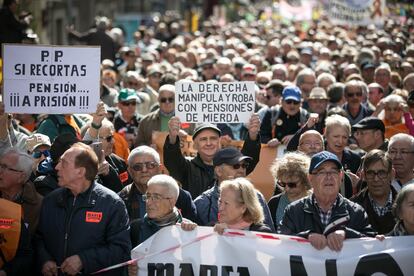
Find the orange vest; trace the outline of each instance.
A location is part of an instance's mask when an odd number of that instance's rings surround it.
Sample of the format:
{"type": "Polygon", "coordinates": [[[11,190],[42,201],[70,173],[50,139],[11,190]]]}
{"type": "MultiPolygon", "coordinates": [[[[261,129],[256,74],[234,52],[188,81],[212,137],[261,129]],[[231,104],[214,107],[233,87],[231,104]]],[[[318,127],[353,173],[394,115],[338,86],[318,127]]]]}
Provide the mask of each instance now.
{"type": "Polygon", "coordinates": [[[17,251],[20,237],[21,226],[22,210],[21,205],[15,203],[4,199],[0,199],[0,248],[2,257],[0,259],[0,269],[4,266],[4,261],[8,262],[12,260],[15,256],[17,251]]]}

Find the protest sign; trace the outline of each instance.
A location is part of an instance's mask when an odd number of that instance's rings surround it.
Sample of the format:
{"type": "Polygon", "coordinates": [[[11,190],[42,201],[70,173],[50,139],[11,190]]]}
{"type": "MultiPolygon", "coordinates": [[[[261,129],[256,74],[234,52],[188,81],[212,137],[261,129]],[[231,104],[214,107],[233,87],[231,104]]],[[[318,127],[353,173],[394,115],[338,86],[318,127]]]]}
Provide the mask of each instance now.
{"type": "Polygon", "coordinates": [[[366,25],[370,24],[383,25],[384,18],[385,14],[385,0],[329,0],[327,7],[328,8],[327,13],[329,18],[333,24],[352,25],[366,25]]]}
{"type": "Polygon", "coordinates": [[[255,86],[254,82],[198,82],[178,81],[175,86],[176,93],[175,96],[175,115],[178,116],[181,122],[196,123],[206,122],[215,123],[247,123],[254,112],[255,102],[255,86]]]}
{"type": "Polygon", "coordinates": [[[100,98],[100,47],[75,47],[30,45],[4,44],[3,49],[4,62],[3,66],[4,86],[4,97],[5,111],[12,113],[21,113],[38,114],[42,113],[55,114],[80,113],[94,113],[100,98]]]}
{"type": "Polygon", "coordinates": [[[334,252],[327,248],[320,250],[313,248],[308,241],[298,237],[246,231],[230,230],[223,236],[213,233],[213,227],[198,227],[193,231],[183,231],[177,226],[163,228],[136,248],[132,250],[131,255],[133,259],[138,259],[139,275],[155,276],[160,275],[301,275],[411,275],[412,269],[412,255],[414,251],[414,240],[411,236],[386,238],[383,242],[373,238],[355,239],[348,239],[344,241],[344,246],[340,252],[334,252]]]}

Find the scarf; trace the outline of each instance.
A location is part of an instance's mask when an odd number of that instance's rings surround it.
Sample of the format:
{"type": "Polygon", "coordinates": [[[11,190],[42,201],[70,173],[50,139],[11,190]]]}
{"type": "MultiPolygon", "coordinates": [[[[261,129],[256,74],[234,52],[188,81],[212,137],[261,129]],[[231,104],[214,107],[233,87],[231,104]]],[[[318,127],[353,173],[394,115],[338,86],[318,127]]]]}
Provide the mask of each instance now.
{"type": "Polygon", "coordinates": [[[167,226],[174,225],[178,222],[182,222],[182,217],[180,213],[176,207],[174,207],[171,213],[170,213],[165,216],[160,218],[154,219],[149,218],[146,213],[144,219],[148,221],[151,224],[155,225],[160,228],[163,227],[167,226]]]}
{"type": "Polygon", "coordinates": [[[396,237],[397,236],[404,236],[409,235],[402,222],[403,221],[398,221],[395,226],[393,231],[396,237]]]}

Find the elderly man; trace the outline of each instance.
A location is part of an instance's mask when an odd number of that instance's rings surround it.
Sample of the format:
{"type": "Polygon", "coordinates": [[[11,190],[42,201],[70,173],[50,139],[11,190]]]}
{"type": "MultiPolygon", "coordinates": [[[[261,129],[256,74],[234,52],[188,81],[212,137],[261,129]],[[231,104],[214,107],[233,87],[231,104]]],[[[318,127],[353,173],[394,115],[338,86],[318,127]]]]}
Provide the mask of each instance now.
{"type": "MultiPolygon", "coordinates": [[[[136,138],[135,145],[152,145],[152,135],[154,131],[168,131],[168,122],[171,117],[174,116],[175,100],[175,89],[174,85],[168,84],[160,86],[158,100],[159,105],[159,109],[152,112],[147,115],[142,119],[138,128],[138,134],[136,138]]],[[[190,133],[192,132],[192,128],[190,124],[181,124],[183,134],[190,133]]]]}
{"type": "Polygon", "coordinates": [[[6,199],[12,201],[21,205],[23,210],[23,218],[25,223],[27,223],[31,235],[33,236],[37,228],[39,215],[43,197],[38,193],[36,191],[33,183],[28,179],[31,175],[34,162],[30,155],[13,148],[9,148],[0,158],[0,198],[6,199]]]}
{"type": "Polygon", "coordinates": [[[350,200],[353,201],[361,205],[365,210],[367,212],[369,221],[373,228],[380,234],[388,234],[394,227],[395,223],[395,219],[391,211],[393,203],[397,194],[396,190],[391,186],[391,182],[395,174],[391,161],[384,151],[375,149],[366,154],[362,167],[363,167],[362,176],[368,185],[350,200]]]}
{"type": "MultiPolygon", "coordinates": [[[[124,204],[120,197],[110,190],[94,181],[98,170],[98,158],[90,147],[81,143],[76,143],[62,155],[56,167],[60,187],[44,199],[39,220],[37,247],[37,253],[40,267],[43,275],[58,275],[58,271],[65,274],[74,275],[78,274],[87,275],[111,265],[129,260],[131,247],[129,235],[129,226],[128,215],[124,204]]],[[[120,275],[122,269],[111,270],[107,275],[120,275]]]]}
{"type": "Polygon", "coordinates": [[[311,90],[308,100],[309,110],[309,112],[318,114],[318,120],[314,127],[318,131],[322,134],[324,130],[325,126],[325,119],[327,116],[327,109],[328,103],[329,101],[326,93],[324,89],[320,87],[316,87],[311,90]]]}
{"type": "Polygon", "coordinates": [[[354,133],[353,135],[357,141],[359,147],[365,151],[368,152],[374,149],[380,149],[386,151],[388,147],[388,140],[384,138],[385,128],[384,124],[381,119],[374,117],[366,117],[352,127],[354,133]]]}
{"type": "Polygon", "coordinates": [[[395,178],[392,182],[392,186],[399,192],[403,186],[414,183],[414,137],[407,134],[401,133],[395,135],[390,139],[387,152],[389,157],[391,158],[393,167],[395,171],[395,178]]]}
{"type": "MultiPolygon", "coordinates": [[[[223,181],[246,176],[246,169],[252,160],[252,158],[248,156],[244,156],[237,148],[229,147],[220,150],[216,153],[213,159],[214,170],[216,177],[213,187],[206,191],[195,199],[195,204],[197,208],[198,222],[201,225],[206,225],[211,226],[218,222],[218,210],[219,188],[220,185],[223,181]]],[[[265,216],[264,224],[265,224],[274,231],[273,222],[270,213],[263,195],[259,192],[257,192],[259,200],[263,208],[263,212],[265,216]]]]}
{"type": "Polygon", "coordinates": [[[364,85],[366,85],[362,81],[354,80],[350,80],[345,85],[345,96],[347,103],[343,107],[345,111],[346,111],[348,115],[347,117],[352,125],[357,123],[364,118],[371,115],[373,111],[368,109],[362,102],[364,85]]]}
{"type": "Polygon", "coordinates": [[[373,106],[377,106],[381,99],[384,98],[384,91],[383,87],[379,84],[374,82],[375,83],[370,83],[368,86],[368,100],[373,106]]]}
{"type": "MultiPolygon", "coordinates": [[[[125,187],[119,194],[124,201],[127,208],[131,223],[135,220],[143,219],[146,212],[146,208],[143,197],[147,190],[147,184],[150,178],[154,176],[162,173],[162,165],[160,161],[160,156],[156,150],[150,147],[144,145],[136,148],[131,152],[128,158],[128,171],[133,180],[133,183],[125,187]]],[[[192,200],[190,193],[180,188],[179,191],[179,195],[176,204],[177,207],[181,212],[184,217],[194,221],[196,220],[196,208],[192,200]]]]}
{"type": "Polygon", "coordinates": [[[327,246],[332,250],[337,251],[341,251],[344,239],[353,238],[357,238],[374,235],[373,230],[369,224],[367,215],[363,208],[357,204],[350,201],[339,194],[339,191],[343,176],[342,165],[336,155],[326,151],[322,151],[312,157],[309,169],[309,180],[313,189],[313,194],[300,200],[294,202],[286,207],[281,229],[282,234],[301,236],[308,239],[314,248],[321,250],[327,246]]]}
{"type": "MultiPolygon", "coordinates": [[[[213,158],[220,147],[220,139],[221,131],[215,125],[208,123],[202,123],[196,127],[193,135],[194,147],[198,152],[196,157],[190,160],[185,158],[182,154],[180,148],[180,141],[177,139],[181,124],[178,117],[172,117],[169,122],[169,134],[166,139],[164,146],[164,161],[167,169],[174,178],[181,183],[183,188],[191,193],[192,197],[196,197],[206,190],[212,187],[214,183],[214,177],[213,158]]],[[[244,142],[242,153],[253,158],[253,160],[247,170],[247,174],[253,171],[259,159],[261,143],[259,135],[260,121],[257,114],[253,114],[249,120],[248,129],[248,134],[244,142]]]]}
{"type": "Polygon", "coordinates": [[[309,115],[307,111],[301,108],[301,96],[302,94],[299,88],[295,86],[288,86],[283,89],[282,96],[282,102],[281,107],[277,105],[268,109],[264,115],[260,130],[262,141],[266,143],[270,146],[276,146],[280,143],[287,144],[291,138],[300,127],[305,124],[309,115]]]}

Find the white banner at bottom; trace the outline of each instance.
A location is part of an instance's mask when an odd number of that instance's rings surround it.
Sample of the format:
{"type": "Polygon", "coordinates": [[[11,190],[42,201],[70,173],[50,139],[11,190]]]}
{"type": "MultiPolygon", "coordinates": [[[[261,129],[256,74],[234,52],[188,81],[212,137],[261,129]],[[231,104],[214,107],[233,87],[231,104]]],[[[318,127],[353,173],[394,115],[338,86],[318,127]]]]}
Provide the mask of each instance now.
{"type": "Polygon", "coordinates": [[[339,276],[352,275],[371,275],[375,273],[382,273],[386,275],[412,275],[414,267],[413,257],[414,253],[414,236],[386,238],[383,242],[370,238],[346,240],[341,252],[334,252],[327,248],[320,251],[316,250],[305,240],[301,238],[281,235],[233,230],[222,236],[212,232],[213,227],[197,227],[194,231],[184,232],[178,225],[162,229],[139,246],[132,250],[131,254],[133,259],[137,258],[139,267],[138,276],[146,275],[150,276],[163,275],[171,276],[176,275],[230,276],[237,275],[319,275],[339,276]]]}

